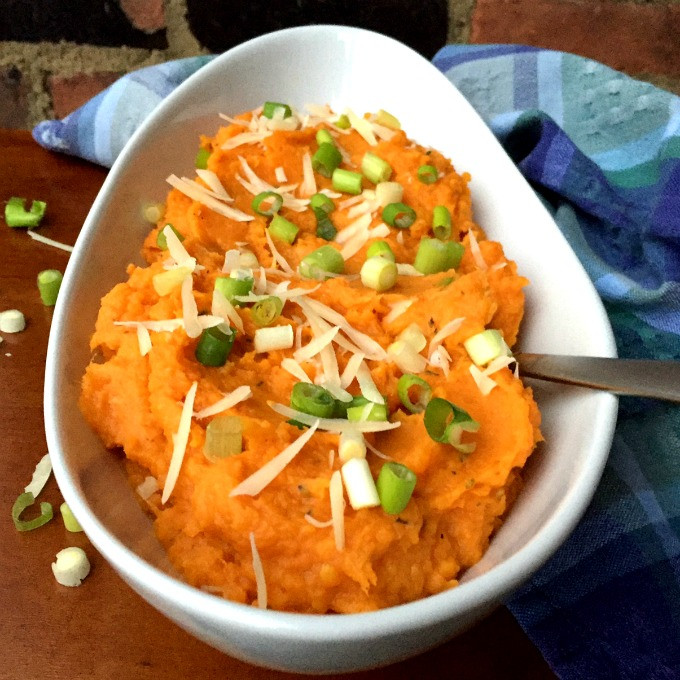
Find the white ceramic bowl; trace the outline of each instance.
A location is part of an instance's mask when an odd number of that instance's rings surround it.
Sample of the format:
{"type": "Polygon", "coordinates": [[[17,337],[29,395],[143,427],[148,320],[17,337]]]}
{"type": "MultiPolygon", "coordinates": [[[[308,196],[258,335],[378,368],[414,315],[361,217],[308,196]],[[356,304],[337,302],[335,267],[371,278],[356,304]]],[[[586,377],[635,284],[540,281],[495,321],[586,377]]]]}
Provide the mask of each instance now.
{"type": "Polygon", "coordinates": [[[175,578],[145,516],[135,500],[117,458],[107,452],[81,416],[77,405],[81,378],[90,357],[88,346],[101,296],[124,277],[126,264],[136,260],[148,225],[141,219],[139,206],[147,200],[163,200],[168,188],[164,179],[169,173],[191,174],[199,133],[213,133],[219,125],[218,112],[234,114],[274,99],[301,106],[309,102],[331,104],[336,110],[349,106],[358,112],[386,109],[396,114],[411,137],[442,150],[460,171],[470,171],[475,217],[492,238],[500,240],[530,282],[521,348],[528,351],[615,356],[615,346],[604,310],[584,271],[550,217],[482,121],[456,89],[431,64],[401,43],[374,33],[348,27],[310,26],[269,34],[232,49],[201,70],[166,99],[133,136],[111,170],[78,238],[63,284],[50,335],[45,386],[45,417],[48,443],[60,489],[95,546],[134,590],[189,632],[229,654],[255,664],[292,671],[316,673],[363,669],[401,660],[439,644],[484,616],[543,564],[568,535],[584,511],[599,480],[611,442],[617,403],[612,395],[564,387],[536,388],[546,441],[527,466],[526,487],[481,562],[465,574],[459,587],[426,599],[375,613],[335,616],[313,616],[266,611],[226,601],[192,588],[175,578]]]}

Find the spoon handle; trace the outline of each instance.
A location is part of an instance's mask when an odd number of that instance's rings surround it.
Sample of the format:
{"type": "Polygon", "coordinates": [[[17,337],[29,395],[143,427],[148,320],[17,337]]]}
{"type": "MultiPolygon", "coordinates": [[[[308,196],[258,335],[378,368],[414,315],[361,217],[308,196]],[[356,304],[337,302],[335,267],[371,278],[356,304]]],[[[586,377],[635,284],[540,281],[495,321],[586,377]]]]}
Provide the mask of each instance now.
{"type": "Polygon", "coordinates": [[[611,392],[622,395],[645,397],[666,400],[680,403],[680,361],[647,360],[553,355],[525,353],[517,355],[520,373],[526,377],[587,387],[611,392]]]}

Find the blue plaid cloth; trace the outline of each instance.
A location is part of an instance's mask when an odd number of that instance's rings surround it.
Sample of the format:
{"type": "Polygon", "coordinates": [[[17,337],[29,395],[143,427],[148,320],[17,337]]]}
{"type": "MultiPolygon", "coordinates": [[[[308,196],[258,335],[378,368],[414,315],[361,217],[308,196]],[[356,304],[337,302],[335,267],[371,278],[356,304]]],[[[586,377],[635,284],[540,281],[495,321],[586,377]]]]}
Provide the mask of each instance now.
{"type": "MultiPolygon", "coordinates": [[[[490,126],[526,178],[542,198],[593,281],[606,306],[622,357],[680,359],[680,98],[596,63],[573,55],[519,46],[449,46],[444,47],[434,58],[435,65],[459,88],[490,126]]],[[[596,680],[606,678],[640,680],[680,678],[680,406],[623,397],[612,452],[601,483],[584,519],[556,555],[506,604],[560,678],[596,680]]],[[[110,166],[133,131],[160,100],[211,57],[197,57],[154,66],[127,75],[64,120],[43,122],[34,129],[34,138],[44,146],[110,166]]]]}

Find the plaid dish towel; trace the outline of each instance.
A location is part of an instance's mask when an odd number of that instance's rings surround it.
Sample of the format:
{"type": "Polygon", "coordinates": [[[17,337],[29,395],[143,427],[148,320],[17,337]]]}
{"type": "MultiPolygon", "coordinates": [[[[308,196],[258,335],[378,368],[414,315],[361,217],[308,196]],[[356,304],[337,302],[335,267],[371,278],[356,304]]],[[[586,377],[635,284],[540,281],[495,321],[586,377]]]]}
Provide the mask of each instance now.
{"type": "MultiPolygon", "coordinates": [[[[435,56],[434,63],[462,92],[491,127],[532,187],[539,193],[587,271],[605,303],[622,357],[680,359],[680,98],[592,61],[572,55],[519,46],[446,46],[435,56]]],[[[557,554],[506,604],[557,674],[564,679],[680,679],[680,406],[623,397],[613,447],[601,484],[583,520],[557,554]]],[[[143,118],[172,89],[211,58],[198,57],[150,67],[126,76],[62,121],[46,121],[35,127],[34,136],[41,145],[109,166],[143,118]]]]}

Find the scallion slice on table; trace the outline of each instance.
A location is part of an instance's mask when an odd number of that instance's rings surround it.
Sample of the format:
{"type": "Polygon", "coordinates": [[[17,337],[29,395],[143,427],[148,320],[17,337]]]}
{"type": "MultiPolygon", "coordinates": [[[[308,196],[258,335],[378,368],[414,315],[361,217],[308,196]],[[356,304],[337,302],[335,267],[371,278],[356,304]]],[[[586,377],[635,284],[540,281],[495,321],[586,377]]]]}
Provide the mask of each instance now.
{"type": "Polygon", "coordinates": [[[401,203],[390,203],[383,208],[382,215],[382,220],[391,226],[402,229],[407,229],[412,225],[416,218],[416,213],[411,207],[401,203]]]}
{"type": "Polygon", "coordinates": [[[434,208],[433,214],[432,229],[435,237],[441,240],[447,240],[450,238],[452,230],[451,221],[451,215],[448,209],[444,205],[439,205],[434,208]]]}
{"type": "Polygon", "coordinates": [[[324,129],[319,129],[316,134],[316,140],[318,145],[326,143],[330,144],[335,145],[335,141],[333,137],[328,130],[324,129]]]}
{"type": "Polygon", "coordinates": [[[367,179],[375,184],[388,181],[392,173],[392,169],[389,163],[375,154],[370,152],[366,152],[363,157],[361,167],[362,172],[367,179]]]}
{"type": "Polygon", "coordinates": [[[335,205],[331,198],[322,193],[314,193],[310,198],[310,207],[314,210],[316,215],[316,210],[319,209],[323,210],[327,214],[329,214],[335,210],[335,205]]]}
{"type": "Polygon", "coordinates": [[[204,366],[219,367],[224,365],[231,351],[236,335],[236,330],[232,328],[229,329],[231,333],[225,333],[218,325],[204,330],[201,335],[195,350],[196,359],[204,366]]]}
{"type": "Polygon", "coordinates": [[[417,172],[417,176],[420,182],[427,184],[432,184],[436,182],[438,178],[438,171],[434,166],[430,165],[423,165],[418,168],[417,172]]]}
{"type": "Polygon", "coordinates": [[[317,220],[316,235],[320,238],[329,241],[333,240],[337,234],[337,230],[325,209],[320,207],[318,208],[313,208],[313,211],[317,220]]]}
{"type": "Polygon", "coordinates": [[[368,247],[366,254],[368,258],[377,257],[379,256],[392,261],[395,262],[396,260],[394,253],[389,245],[386,241],[376,241],[368,247]]]}
{"type": "Polygon", "coordinates": [[[310,415],[321,418],[332,418],[335,410],[335,399],[331,393],[323,387],[309,383],[299,382],[294,385],[291,395],[290,403],[291,408],[310,415]]]}
{"type": "Polygon", "coordinates": [[[348,420],[352,422],[369,421],[387,421],[387,405],[367,401],[365,404],[348,407],[346,412],[348,420]]]}
{"type": "Polygon", "coordinates": [[[185,238],[172,224],[168,223],[157,233],[156,244],[161,250],[167,250],[168,248],[166,236],[164,232],[165,227],[169,227],[172,231],[177,237],[180,242],[184,241],[185,238]]]}
{"type": "Polygon", "coordinates": [[[344,130],[349,129],[351,125],[349,118],[346,114],[342,114],[334,123],[337,128],[344,130]]]}
{"type": "Polygon", "coordinates": [[[427,275],[449,270],[458,267],[464,251],[464,247],[460,243],[452,241],[440,241],[439,239],[423,238],[419,245],[414,262],[415,269],[421,273],[427,275]]]}
{"type": "Polygon", "coordinates": [[[319,145],[319,147],[312,157],[312,169],[327,178],[331,178],[334,172],[338,167],[342,161],[342,155],[333,143],[324,142],[319,145]]]}
{"type": "Polygon", "coordinates": [[[195,159],[195,167],[198,169],[207,169],[208,160],[211,154],[210,150],[205,148],[201,148],[197,153],[195,159]]]}
{"type": "Polygon", "coordinates": [[[430,400],[424,412],[424,424],[429,436],[435,441],[451,445],[461,452],[468,453],[474,450],[474,444],[461,444],[461,436],[463,431],[472,432],[478,431],[480,426],[467,412],[446,399],[437,397],[430,400]]]}
{"type": "Polygon", "coordinates": [[[332,175],[332,185],[334,190],[355,195],[359,195],[362,190],[362,175],[359,173],[339,168],[336,168],[332,175]]]}
{"type": "Polygon", "coordinates": [[[279,193],[272,191],[264,191],[256,195],[253,199],[251,205],[252,209],[258,214],[264,216],[271,216],[277,213],[283,205],[283,198],[279,193]]]}
{"type": "Polygon", "coordinates": [[[405,509],[410,500],[417,481],[417,476],[405,465],[394,462],[387,462],[382,467],[376,482],[376,487],[382,508],[387,514],[399,514],[405,509]]]}
{"type": "Polygon", "coordinates": [[[393,287],[397,281],[398,277],[397,267],[394,261],[380,256],[368,258],[364,263],[360,271],[361,281],[365,287],[370,288],[379,292],[383,292],[393,287]]]}
{"type": "Polygon", "coordinates": [[[40,223],[46,211],[46,203],[42,201],[33,200],[28,211],[25,207],[26,199],[18,197],[11,197],[5,207],[5,218],[6,224],[10,227],[37,227],[40,223]]]}
{"type": "Polygon", "coordinates": [[[78,532],[82,532],[83,530],[80,524],[73,514],[70,508],[66,502],[63,502],[60,507],[60,513],[61,513],[65,528],[70,532],[76,533],[78,532]]]}
{"type": "Polygon", "coordinates": [[[401,126],[400,122],[395,116],[388,112],[382,109],[377,112],[375,122],[379,124],[394,130],[400,130],[401,126]]]}
{"type": "Polygon", "coordinates": [[[256,302],[251,309],[251,317],[253,321],[257,326],[262,327],[268,326],[276,320],[281,314],[283,307],[283,301],[278,297],[274,296],[270,296],[265,299],[256,302]]]}
{"type": "Polygon", "coordinates": [[[69,547],[59,551],[56,555],[56,561],[51,565],[54,576],[59,584],[69,587],[78,587],[90,571],[90,564],[85,552],[80,547],[69,547]]]}
{"type": "Polygon", "coordinates": [[[397,386],[399,398],[406,409],[412,413],[419,413],[424,411],[431,398],[432,390],[429,384],[423,379],[413,374],[404,374],[399,379],[397,386]],[[411,398],[411,390],[417,391],[417,397],[415,403],[411,398]]]}
{"type": "Polygon", "coordinates": [[[291,108],[287,104],[278,102],[268,101],[264,103],[263,108],[262,115],[267,118],[272,119],[276,113],[277,109],[283,109],[284,113],[283,117],[286,118],[291,116],[292,112],[291,108]]]}
{"type": "Polygon", "coordinates": [[[145,220],[150,223],[155,225],[162,217],[165,211],[165,204],[161,203],[149,202],[142,205],[142,214],[145,220]]]}
{"type": "Polygon", "coordinates": [[[319,247],[304,257],[300,263],[299,268],[300,275],[306,278],[321,280],[327,278],[327,274],[342,274],[344,271],[345,262],[341,252],[329,245],[319,247]]]}
{"type": "Polygon", "coordinates": [[[296,225],[278,214],[276,214],[272,219],[268,228],[272,237],[283,241],[289,244],[293,244],[297,235],[299,230],[296,225]]]}
{"type": "Polygon", "coordinates": [[[22,332],[26,326],[26,322],[24,314],[19,310],[15,309],[11,309],[0,312],[0,332],[7,333],[15,333],[22,332]]]}
{"type": "Polygon", "coordinates": [[[228,277],[217,277],[215,280],[214,288],[219,291],[235,306],[240,306],[245,304],[234,299],[238,296],[247,296],[251,291],[255,282],[252,277],[244,278],[235,278],[230,276],[228,277]]]}
{"type": "Polygon", "coordinates": [[[56,302],[60,287],[63,279],[63,275],[60,271],[52,269],[40,271],[37,277],[37,284],[41,299],[45,306],[54,306],[56,302]]]}
{"type": "Polygon", "coordinates": [[[34,504],[35,500],[33,493],[29,492],[24,492],[18,496],[12,508],[12,518],[15,526],[18,531],[29,531],[41,527],[52,519],[53,515],[53,509],[51,504],[47,502],[40,502],[40,515],[30,520],[21,519],[22,512],[34,504]]]}
{"type": "Polygon", "coordinates": [[[242,452],[242,420],[237,416],[218,415],[211,420],[206,429],[203,451],[205,457],[212,462],[234,455],[238,454],[242,452]]]}

